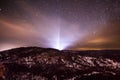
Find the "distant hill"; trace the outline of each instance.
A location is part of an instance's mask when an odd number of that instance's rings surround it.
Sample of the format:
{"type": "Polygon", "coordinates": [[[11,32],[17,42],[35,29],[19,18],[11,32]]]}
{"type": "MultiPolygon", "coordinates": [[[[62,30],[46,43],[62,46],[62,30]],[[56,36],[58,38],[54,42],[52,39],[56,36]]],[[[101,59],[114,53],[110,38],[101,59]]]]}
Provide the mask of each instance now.
{"type": "Polygon", "coordinates": [[[5,67],[0,69],[0,70],[2,74],[0,76],[2,80],[3,77],[3,80],[119,80],[120,78],[120,51],[118,50],[106,50],[94,51],[96,50],[90,51],[69,51],[65,50],[61,51],[55,49],[49,48],[31,47],[20,47],[22,48],[18,48],[4,51],[0,52],[0,66],[5,67]],[[5,70],[2,70],[3,69],[5,70]]]}

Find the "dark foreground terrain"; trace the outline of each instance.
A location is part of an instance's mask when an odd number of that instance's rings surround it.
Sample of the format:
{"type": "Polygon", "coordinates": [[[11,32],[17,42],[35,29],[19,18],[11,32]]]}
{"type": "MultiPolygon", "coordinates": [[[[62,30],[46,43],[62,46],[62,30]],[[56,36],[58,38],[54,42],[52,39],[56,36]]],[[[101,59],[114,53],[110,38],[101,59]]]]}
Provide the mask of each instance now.
{"type": "Polygon", "coordinates": [[[120,51],[118,50],[110,50],[92,51],[60,51],[53,49],[48,48],[30,47],[21,47],[23,48],[19,48],[0,52],[0,75],[1,79],[0,80],[42,80],[120,80],[120,51]]]}

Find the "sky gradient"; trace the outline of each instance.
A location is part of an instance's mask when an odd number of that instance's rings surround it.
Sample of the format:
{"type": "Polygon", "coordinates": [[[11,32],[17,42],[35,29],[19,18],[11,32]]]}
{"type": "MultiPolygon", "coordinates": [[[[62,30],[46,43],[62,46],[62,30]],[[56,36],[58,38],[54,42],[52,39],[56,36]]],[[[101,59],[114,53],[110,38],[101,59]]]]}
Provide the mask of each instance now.
{"type": "Polygon", "coordinates": [[[112,49],[120,49],[120,0],[0,0],[0,51],[4,50],[18,47],[31,46],[35,46],[49,48],[54,48],[62,50],[62,49],[83,50],[91,50],[112,49]]]}

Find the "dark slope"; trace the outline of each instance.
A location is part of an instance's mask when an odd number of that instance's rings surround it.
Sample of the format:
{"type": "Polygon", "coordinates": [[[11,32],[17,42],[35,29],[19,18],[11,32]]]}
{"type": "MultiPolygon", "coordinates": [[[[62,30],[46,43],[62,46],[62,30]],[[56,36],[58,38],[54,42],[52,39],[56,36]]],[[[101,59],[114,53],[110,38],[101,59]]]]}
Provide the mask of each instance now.
{"type": "Polygon", "coordinates": [[[120,51],[118,50],[113,50],[91,51],[61,51],[54,49],[48,48],[30,47],[21,47],[23,48],[19,48],[0,52],[0,64],[5,67],[5,72],[4,70],[0,70],[4,72],[1,72],[5,74],[1,75],[5,80],[119,80],[120,78],[120,51]]]}

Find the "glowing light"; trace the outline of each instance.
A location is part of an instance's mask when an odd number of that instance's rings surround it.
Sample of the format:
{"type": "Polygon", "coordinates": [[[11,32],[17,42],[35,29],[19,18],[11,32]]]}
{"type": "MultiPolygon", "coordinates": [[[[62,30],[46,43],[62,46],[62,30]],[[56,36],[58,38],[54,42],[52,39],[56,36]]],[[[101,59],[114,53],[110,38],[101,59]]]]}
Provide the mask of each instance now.
{"type": "MultiPolygon", "coordinates": [[[[63,31],[62,27],[61,27],[59,22],[60,22],[59,20],[57,24],[56,22],[57,26],[56,24],[57,27],[53,33],[51,33],[56,35],[53,35],[51,41],[50,40],[51,44],[52,42],[51,47],[59,50],[63,50],[72,44],[74,42],[71,41],[72,37],[68,36],[70,34],[68,33],[67,35],[63,34],[63,32],[61,31],[63,31]]],[[[72,34],[71,36],[73,36],[72,34]]],[[[67,29],[66,28],[66,30],[67,30],[67,29]]]]}
{"type": "Polygon", "coordinates": [[[53,48],[58,49],[58,50],[62,50],[65,49],[67,45],[64,43],[64,41],[61,41],[62,39],[61,35],[60,35],[60,26],[57,31],[56,38],[55,38],[54,43],[52,44],[53,45],[53,48]],[[53,44],[54,44],[54,45],[53,44]]]}
{"type": "Polygon", "coordinates": [[[63,50],[69,46],[71,45],[69,44],[73,44],[69,41],[61,40],[63,41],[57,40],[54,44],[53,48],[60,50],[63,50]]]}
{"type": "Polygon", "coordinates": [[[68,46],[70,45],[66,43],[61,41],[56,41],[53,47],[54,48],[59,50],[63,50],[64,49],[68,46]]]}
{"type": "Polygon", "coordinates": [[[56,45],[55,48],[61,50],[63,49],[60,47],[60,38],[59,34],[56,41],[56,45]]]}

